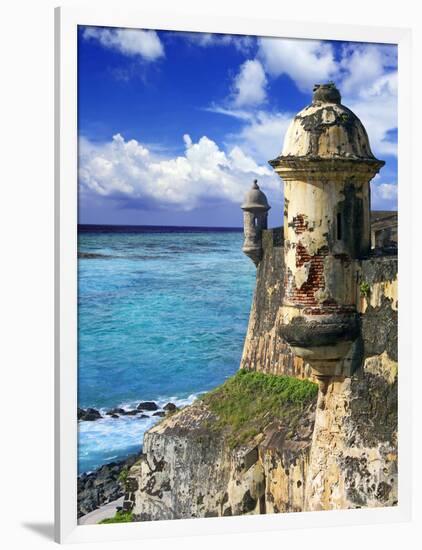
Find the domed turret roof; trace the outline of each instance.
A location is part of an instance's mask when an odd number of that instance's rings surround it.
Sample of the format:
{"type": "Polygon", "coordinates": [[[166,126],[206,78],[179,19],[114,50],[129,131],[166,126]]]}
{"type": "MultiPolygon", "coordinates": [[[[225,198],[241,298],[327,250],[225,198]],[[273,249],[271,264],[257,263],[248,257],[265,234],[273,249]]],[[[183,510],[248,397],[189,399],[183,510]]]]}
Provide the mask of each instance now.
{"type": "MultiPolygon", "coordinates": [[[[297,158],[318,159],[338,159],[376,161],[370,147],[368,136],[364,127],[360,120],[350,109],[341,104],[341,96],[339,91],[333,83],[319,85],[315,85],[312,103],[297,114],[287,130],[281,155],[275,160],[279,161],[297,158]]],[[[276,161],[270,161],[271,164],[276,161]]]]}
{"type": "Polygon", "coordinates": [[[266,195],[261,191],[258,185],[257,180],[254,180],[252,187],[246,194],[245,197],[244,202],[241,207],[244,210],[264,210],[266,211],[270,209],[266,195]]]}

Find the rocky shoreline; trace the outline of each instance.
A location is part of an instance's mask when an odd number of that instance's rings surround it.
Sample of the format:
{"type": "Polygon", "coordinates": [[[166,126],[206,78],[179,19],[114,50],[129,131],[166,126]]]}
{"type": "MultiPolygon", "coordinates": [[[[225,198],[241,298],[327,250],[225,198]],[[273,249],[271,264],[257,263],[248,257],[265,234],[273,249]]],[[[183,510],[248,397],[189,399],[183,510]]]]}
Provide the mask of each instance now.
{"type": "Polygon", "coordinates": [[[77,486],[78,499],[77,508],[77,517],[79,518],[100,507],[121,497],[125,494],[125,473],[134,463],[138,459],[138,455],[132,455],[125,460],[113,462],[104,465],[92,472],[82,474],[78,477],[77,486]]]}
{"type": "Polygon", "coordinates": [[[146,418],[153,416],[163,417],[177,411],[178,407],[173,403],[169,402],[161,408],[155,401],[143,401],[138,404],[136,408],[132,409],[126,409],[119,407],[115,407],[107,410],[103,416],[100,411],[94,408],[89,407],[85,409],[77,407],[77,417],[78,421],[95,421],[105,417],[118,418],[121,416],[138,416],[138,418],[146,418]],[[153,414],[144,414],[147,412],[152,413],[153,414]]]}
{"type": "MultiPolygon", "coordinates": [[[[79,518],[100,507],[125,495],[125,473],[139,457],[139,455],[131,455],[126,460],[116,461],[103,465],[94,471],[81,474],[78,478],[77,491],[78,495],[77,516],[79,518]]],[[[161,408],[155,401],[142,401],[134,409],[125,409],[121,407],[114,407],[108,410],[103,414],[97,409],[89,407],[85,409],[78,408],[77,413],[78,421],[94,421],[106,418],[118,418],[122,416],[135,416],[140,419],[153,416],[160,417],[165,417],[179,410],[175,403],[169,402],[161,408]]]]}

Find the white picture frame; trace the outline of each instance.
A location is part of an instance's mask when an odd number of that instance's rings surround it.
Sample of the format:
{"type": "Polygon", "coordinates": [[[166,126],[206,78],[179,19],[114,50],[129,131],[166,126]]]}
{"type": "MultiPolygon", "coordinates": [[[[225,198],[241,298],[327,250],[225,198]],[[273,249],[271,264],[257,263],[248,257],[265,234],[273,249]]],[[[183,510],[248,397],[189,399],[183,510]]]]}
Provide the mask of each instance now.
{"type": "Polygon", "coordinates": [[[410,519],[411,485],[410,449],[411,443],[410,421],[411,407],[410,307],[411,303],[410,264],[410,148],[410,81],[411,33],[409,29],[288,22],[277,20],[185,16],[176,14],[133,11],[120,7],[115,9],[105,6],[99,10],[86,7],[57,8],[55,14],[55,50],[56,54],[55,105],[56,112],[55,133],[55,178],[56,182],[55,209],[55,279],[56,283],[55,388],[55,540],[60,543],[126,540],[254,531],[406,521],[410,519]],[[322,39],[398,44],[399,93],[398,98],[398,149],[400,269],[399,362],[400,366],[399,387],[399,503],[396,507],[250,516],[227,517],[105,525],[77,525],[77,249],[77,25],[206,32],[295,38],[322,39]]]}

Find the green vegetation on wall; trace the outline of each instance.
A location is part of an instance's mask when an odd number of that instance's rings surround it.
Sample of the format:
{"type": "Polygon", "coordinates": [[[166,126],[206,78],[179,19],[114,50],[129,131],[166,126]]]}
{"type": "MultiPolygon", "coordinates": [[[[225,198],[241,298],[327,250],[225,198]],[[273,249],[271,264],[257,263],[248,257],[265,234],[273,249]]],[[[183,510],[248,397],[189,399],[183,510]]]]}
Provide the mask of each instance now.
{"type": "Polygon", "coordinates": [[[124,523],[131,522],[133,521],[132,512],[128,511],[127,512],[121,511],[117,511],[114,517],[110,518],[107,518],[100,521],[99,524],[124,523]]]}
{"type": "Polygon", "coordinates": [[[127,466],[124,466],[120,472],[118,478],[118,479],[121,483],[125,485],[127,480],[129,469],[127,466]]]}
{"type": "Polygon", "coordinates": [[[206,394],[201,398],[218,417],[216,428],[227,430],[229,441],[232,448],[240,444],[245,443],[261,432],[272,422],[277,420],[284,421],[292,431],[304,411],[317,396],[318,385],[307,380],[300,380],[294,377],[265,374],[241,369],[222,385],[206,394]]]}
{"type": "Polygon", "coordinates": [[[368,282],[364,281],[360,283],[360,291],[362,295],[366,298],[369,298],[370,292],[370,286],[368,282]]]}

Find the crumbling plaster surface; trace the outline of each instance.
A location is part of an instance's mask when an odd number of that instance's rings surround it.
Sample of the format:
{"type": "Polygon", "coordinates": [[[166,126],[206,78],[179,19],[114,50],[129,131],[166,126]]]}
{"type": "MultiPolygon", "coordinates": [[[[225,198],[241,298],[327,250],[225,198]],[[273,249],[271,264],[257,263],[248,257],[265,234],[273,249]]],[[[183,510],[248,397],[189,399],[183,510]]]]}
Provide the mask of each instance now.
{"type": "Polygon", "coordinates": [[[327,309],[327,305],[342,307],[355,305],[356,293],[356,268],[355,257],[362,247],[369,247],[369,216],[364,216],[368,202],[368,182],[354,178],[352,182],[346,173],[334,176],[320,175],[317,179],[310,181],[306,176],[302,179],[286,180],[284,186],[287,203],[284,220],[285,260],[286,267],[285,280],[284,314],[286,323],[295,316],[303,314],[302,308],[318,307],[327,309]],[[342,228],[338,228],[337,214],[339,211],[344,218],[351,217],[340,222],[342,228]],[[359,246],[355,245],[357,225],[361,234],[359,246]],[[337,236],[337,230],[341,230],[341,240],[337,236]],[[348,202],[346,209],[341,206],[348,202]],[[354,216],[348,211],[355,211],[354,216]],[[297,311],[290,311],[291,307],[297,311]]]}
{"type": "Polygon", "coordinates": [[[387,298],[393,311],[398,311],[398,281],[397,277],[398,267],[398,263],[397,256],[387,256],[385,257],[376,257],[365,260],[361,263],[360,281],[368,285],[369,291],[367,296],[361,294],[359,304],[359,312],[364,313],[367,311],[368,307],[376,309],[382,306],[383,301],[387,298]]]}
{"type": "Polygon", "coordinates": [[[362,343],[362,357],[359,364],[349,369],[350,377],[335,379],[328,385],[326,393],[319,394],[306,491],[307,510],[388,506],[395,505],[398,499],[397,456],[397,378],[398,374],[397,353],[397,256],[368,258],[359,263],[358,281],[367,283],[367,293],[360,296],[362,343]]]}
{"type": "Polygon", "coordinates": [[[398,496],[397,460],[397,364],[384,353],[366,359],[362,368],[355,372],[352,377],[335,381],[330,384],[325,395],[320,391],[318,402],[315,425],[309,463],[306,491],[306,510],[320,510],[388,506],[396,504],[398,496]]]}
{"type": "Polygon", "coordinates": [[[309,408],[294,434],[290,433],[287,426],[273,424],[248,444],[231,449],[223,432],[216,430],[212,414],[203,403],[199,402],[162,421],[146,433],[144,440],[144,453],[141,458],[130,470],[127,482],[128,490],[125,497],[124,508],[133,512],[135,518],[140,521],[253,514],[284,511],[301,511],[304,505],[304,479],[312,434],[315,406],[309,408]]]}
{"type": "Polygon", "coordinates": [[[225,495],[230,477],[231,456],[229,447],[206,426],[214,419],[212,413],[201,404],[197,403],[163,421],[148,431],[144,436],[143,454],[139,462],[129,472],[129,482],[137,489],[128,496],[126,506],[142,521],[162,519],[173,519],[206,516],[222,515],[225,495]]]}
{"type": "Polygon", "coordinates": [[[286,133],[283,147],[282,156],[303,157],[310,156],[330,159],[345,158],[365,159],[374,158],[370,148],[367,133],[362,124],[353,112],[343,105],[332,103],[322,105],[319,101],[306,107],[296,115],[290,124],[286,133]]]}

